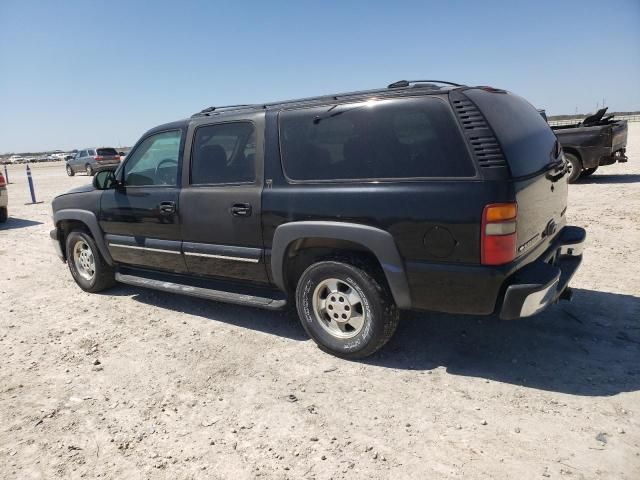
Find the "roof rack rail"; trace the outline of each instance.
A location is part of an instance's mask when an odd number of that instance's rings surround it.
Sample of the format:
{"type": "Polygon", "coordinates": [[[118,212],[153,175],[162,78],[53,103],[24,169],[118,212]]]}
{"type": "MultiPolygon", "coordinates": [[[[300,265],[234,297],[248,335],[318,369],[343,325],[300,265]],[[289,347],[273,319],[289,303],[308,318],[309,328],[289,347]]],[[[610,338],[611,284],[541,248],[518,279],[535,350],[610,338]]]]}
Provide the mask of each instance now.
{"type": "Polygon", "coordinates": [[[392,83],[387,86],[388,89],[399,88],[403,88],[411,86],[412,84],[427,83],[438,83],[458,87],[463,85],[447,81],[433,80],[401,80],[396,82],[392,83]]]}
{"type": "Polygon", "coordinates": [[[212,106],[204,109],[197,113],[192,115],[192,117],[203,116],[207,116],[214,112],[224,110],[228,111],[229,110],[238,110],[251,107],[255,107],[258,105],[250,104],[238,104],[234,105],[230,105],[215,107],[217,106],[212,106]]]}

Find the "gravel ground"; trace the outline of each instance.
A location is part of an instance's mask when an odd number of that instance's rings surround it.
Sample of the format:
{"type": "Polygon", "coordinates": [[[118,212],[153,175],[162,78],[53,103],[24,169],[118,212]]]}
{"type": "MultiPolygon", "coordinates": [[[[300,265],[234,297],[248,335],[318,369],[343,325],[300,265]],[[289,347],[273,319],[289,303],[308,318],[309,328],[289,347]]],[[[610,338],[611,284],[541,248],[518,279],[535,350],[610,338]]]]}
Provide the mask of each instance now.
{"type": "Polygon", "coordinates": [[[383,351],[364,362],[348,362],[323,353],[306,337],[295,316],[215,303],[124,286],[94,296],[80,291],[49,245],[50,201],[57,194],[89,180],[86,176],[66,177],[62,164],[33,166],[39,205],[24,205],[28,198],[23,166],[10,167],[10,221],[0,228],[0,473],[3,479],[47,478],[200,479],[233,478],[444,478],[507,479],[515,478],[640,479],[640,123],[630,124],[630,162],[603,168],[586,181],[570,187],[569,222],[588,228],[589,241],[583,264],[572,283],[576,293],[573,302],[557,304],[533,319],[502,323],[494,319],[417,313],[405,314],[396,335],[383,351]]]}

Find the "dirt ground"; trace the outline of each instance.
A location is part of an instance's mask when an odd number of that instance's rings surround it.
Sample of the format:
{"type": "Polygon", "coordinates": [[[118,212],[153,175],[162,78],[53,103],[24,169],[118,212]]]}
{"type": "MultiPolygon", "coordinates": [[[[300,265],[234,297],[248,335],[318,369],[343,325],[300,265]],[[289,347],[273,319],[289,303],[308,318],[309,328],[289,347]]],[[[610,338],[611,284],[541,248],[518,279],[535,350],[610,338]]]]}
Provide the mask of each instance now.
{"type": "Polygon", "coordinates": [[[381,352],[364,362],[348,362],[323,353],[308,339],[294,316],[216,303],[124,286],[94,296],[80,291],[49,245],[50,201],[57,194],[90,180],[84,175],[68,178],[61,163],[32,167],[39,205],[28,205],[24,166],[9,167],[10,221],[0,228],[0,475],[2,479],[54,478],[161,479],[330,478],[639,479],[640,471],[640,123],[630,124],[629,162],[603,168],[586,181],[570,187],[569,222],[587,228],[589,239],[584,261],[572,284],[576,291],[573,302],[557,304],[533,319],[504,323],[494,319],[417,313],[405,314],[395,337],[381,352]]]}

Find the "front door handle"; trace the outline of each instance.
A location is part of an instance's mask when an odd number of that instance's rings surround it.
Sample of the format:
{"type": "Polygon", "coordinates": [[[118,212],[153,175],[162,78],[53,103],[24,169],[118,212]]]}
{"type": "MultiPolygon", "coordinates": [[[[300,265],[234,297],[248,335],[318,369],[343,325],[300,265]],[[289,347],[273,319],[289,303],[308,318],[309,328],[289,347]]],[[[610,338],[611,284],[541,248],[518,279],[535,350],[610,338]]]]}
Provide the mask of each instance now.
{"type": "Polygon", "coordinates": [[[251,205],[248,203],[238,203],[231,206],[230,212],[233,216],[237,216],[246,217],[250,216],[252,211],[251,205]]]}
{"type": "Polygon", "coordinates": [[[174,214],[176,210],[176,206],[175,202],[171,201],[160,202],[159,207],[160,213],[163,215],[169,215],[174,214]]]}

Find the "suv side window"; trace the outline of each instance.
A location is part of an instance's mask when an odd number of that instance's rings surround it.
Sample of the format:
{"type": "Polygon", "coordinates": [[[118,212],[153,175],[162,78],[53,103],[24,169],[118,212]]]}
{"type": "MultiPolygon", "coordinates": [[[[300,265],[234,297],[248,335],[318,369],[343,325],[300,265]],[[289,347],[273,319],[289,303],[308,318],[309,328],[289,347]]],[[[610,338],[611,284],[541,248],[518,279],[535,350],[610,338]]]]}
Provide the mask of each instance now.
{"type": "Polygon", "coordinates": [[[359,180],[448,177],[474,177],[475,169],[450,107],[440,99],[429,97],[371,101],[282,111],[279,115],[281,150],[283,169],[290,180],[359,180]]]}
{"type": "Polygon", "coordinates": [[[124,184],[130,186],[177,185],[177,180],[180,146],[182,134],[181,130],[177,130],[150,135],[127,158],[124,168],[124,184]]]}
{"type": "Polygon", "coordinates": [[[88,155],[91,156],[95,156],[95,151],[91,149],[92,150],[88,150],[88,155]]]}
{"type": "Polygon", "coordinates": [[[87,156],[85,150],[81,151],[78,155],[78,158],[81,158],[87,156]]]}
{"type": "Polygon", "coordinates": [[[256,141],[255,128],[251,122],[235,122],[231,123],[201,126],[196,129],[191,158],[191,165],[190,184],[195,185],[226,184],[253,183],[255,179],[255,157],[256,141]]]}

